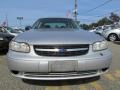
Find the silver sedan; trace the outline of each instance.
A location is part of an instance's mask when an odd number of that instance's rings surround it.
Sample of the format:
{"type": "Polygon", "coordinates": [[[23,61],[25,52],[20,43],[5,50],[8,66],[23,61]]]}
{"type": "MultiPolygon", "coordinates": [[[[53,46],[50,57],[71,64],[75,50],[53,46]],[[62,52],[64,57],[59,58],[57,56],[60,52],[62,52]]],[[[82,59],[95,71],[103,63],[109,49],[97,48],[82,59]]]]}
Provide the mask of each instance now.
{"type": "Polygon", "coordinates": [[[9,51],[7,55],[7,58],[8,66],[11,72],[14,76],[26,79],[45,80],[59,80],[72,79],[85,78],[98,76],[108,71],[108,70],[110,66],[112,55],[107,43],[104,38],[94,33],[91,33],[83,30],[79,28],[75,21],[71,19],[65,18],[41,18],[43,19],[39,19],[33,26],[32,29],[26,32],[21,34],[15,38],[11,41],[9,51]]]}

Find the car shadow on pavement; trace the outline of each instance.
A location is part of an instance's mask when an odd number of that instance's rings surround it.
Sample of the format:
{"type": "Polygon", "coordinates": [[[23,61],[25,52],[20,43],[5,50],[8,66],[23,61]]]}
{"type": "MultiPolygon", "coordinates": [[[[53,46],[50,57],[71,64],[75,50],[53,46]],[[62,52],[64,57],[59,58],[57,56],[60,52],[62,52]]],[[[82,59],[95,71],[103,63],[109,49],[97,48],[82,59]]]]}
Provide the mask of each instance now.
{"type": "Polygon", "coordinates": [[[36,80],[32,80],[22,79],[23,82],[28,84],[40,86],[57,86],[70,85],[75,85],[86,84],[96,81],[100,80],[100,76],[98,76],[96,77],[89,78],[81,79],[67,80],[60,80],[46,81],[36,80]]]}
{"type": "Polygon", "coordinates": [[[8,50],[3,50],[1,51],[0,49],[0,56],[5,55],[7,54],[8,50]]]}
{"type": "Polygon", "coordinates": [[[112,42],[115,44],[120,45],[120,41],[114,41],[116,42],[112,42]]]}

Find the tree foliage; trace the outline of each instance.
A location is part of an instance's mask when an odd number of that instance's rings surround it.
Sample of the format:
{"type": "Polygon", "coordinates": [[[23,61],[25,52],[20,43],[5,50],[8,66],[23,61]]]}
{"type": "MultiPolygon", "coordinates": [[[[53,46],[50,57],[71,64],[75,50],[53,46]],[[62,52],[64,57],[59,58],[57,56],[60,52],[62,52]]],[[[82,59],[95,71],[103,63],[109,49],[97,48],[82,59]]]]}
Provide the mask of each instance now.
{"type": "Polygon", "coordinates": [[[112,24],[114,23],[109,19],[106,17],[105,17],[101,19],[97,22],[99,26],[107,25],[112,24]]]}
{"type": "Polygon", "coordinates": [[[110,17],[109,15],[110,20],[114,23],[115,22],[119,22],[120,18],[117,14],[111,13],[110,17]]]}
{"type": "Polygon", "coordinates": [[[89,30],[99,26],[108,25],[116,23],[114,22],[119,22],[120,18],[120,16],[116,15],[118,14],[110,13],[112,14],[108,17],[105,17],[99,20],[98,22],[89,24],[90,25],[86,24],[82,24],[79,26],[85,30],[89,30]]]}
{"type": "Polygon", "coordinates": [[[89,29],[89,25],[85,24],[81,24],[80,27],[85,30],[88,30],[89,29]]]}

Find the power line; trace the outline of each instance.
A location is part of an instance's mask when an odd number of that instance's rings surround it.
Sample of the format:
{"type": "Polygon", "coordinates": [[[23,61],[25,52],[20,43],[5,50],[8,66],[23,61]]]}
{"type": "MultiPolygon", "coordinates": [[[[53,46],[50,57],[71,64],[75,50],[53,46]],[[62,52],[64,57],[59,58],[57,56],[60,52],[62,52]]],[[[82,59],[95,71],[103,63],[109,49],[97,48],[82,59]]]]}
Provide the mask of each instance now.
{"type": "Polygon", "coordinates": [[[95,17],[101,17],[111,14],[113,12],[114,13],[120,11],[120,9],[116,9],[118,10],[115,10],[105,14],[97,16],[92,16],[95,17]]]}
{"type": "MultiPolygon", "coordinates": [[[[101,17],[111,14],[113,12],[114,13],[120,11],[120,9],[116,9],[116,10],[106,13],[102,15],[94,16],[90,16],[88,17],[92,18],[99,17],[97,18],[101,17]]],[[[89,19],[85,19],[83,20],[87,20],[89,19]]]]}
{"type": "Polygon", "coordinates": [[[93,8],[88,10],[85,12],[83,13],[86,13],[94,11],[94,10],[103,6],[111,2],[113,0],[107,0],[107,1],[93,8]]]}
{"type": "Polygon", "coordinates": [[[79,19],[82,20],[86,20],[90,21],[90,19],[89,18],[91,18],[96,19],[94,17],[98,18],[103,17],[112,13],[113,12],[114,13],[120,11],[120,9],[117,9],[108,13],[106,13],[102,15],[96,16],[92,16],[90,17],[86,19],[79,19]]]}

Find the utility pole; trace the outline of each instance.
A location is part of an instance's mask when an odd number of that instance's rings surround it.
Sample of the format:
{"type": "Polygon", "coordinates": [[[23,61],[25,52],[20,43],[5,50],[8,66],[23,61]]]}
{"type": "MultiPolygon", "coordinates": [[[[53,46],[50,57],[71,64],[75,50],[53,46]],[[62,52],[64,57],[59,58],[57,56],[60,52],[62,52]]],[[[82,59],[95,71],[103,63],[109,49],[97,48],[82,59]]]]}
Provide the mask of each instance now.
{"type": "Polygon", "coordinates": [[[75,0],[75,7],[73,12],[74,14],[75,21],[77,21],[78,10],[76,9],[78,9],[77,0],[75,0]]]}
{"type": "Polygon", "coordinates": [[[8,21],[8,15],[6,13],[6,26],[8,27],[9,26],[8,21]]]}

